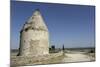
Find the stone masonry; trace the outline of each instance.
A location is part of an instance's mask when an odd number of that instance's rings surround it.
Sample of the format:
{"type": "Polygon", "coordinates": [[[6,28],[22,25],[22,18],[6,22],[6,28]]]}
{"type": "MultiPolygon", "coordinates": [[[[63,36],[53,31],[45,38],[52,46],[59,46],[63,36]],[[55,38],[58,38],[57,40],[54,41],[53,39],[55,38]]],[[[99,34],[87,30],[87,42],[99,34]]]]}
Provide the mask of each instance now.
{"type": "Polygon", "coordinates": [[[20,33],[20,43],[19,54],[17,55],[22,56],[38,56],[45,55],[49,54],[49,35],[48,30],[42,16],[39,10],[37,10],[39,9],[35,10],[33,14],[29,19],[24,25],[20,33]]]}

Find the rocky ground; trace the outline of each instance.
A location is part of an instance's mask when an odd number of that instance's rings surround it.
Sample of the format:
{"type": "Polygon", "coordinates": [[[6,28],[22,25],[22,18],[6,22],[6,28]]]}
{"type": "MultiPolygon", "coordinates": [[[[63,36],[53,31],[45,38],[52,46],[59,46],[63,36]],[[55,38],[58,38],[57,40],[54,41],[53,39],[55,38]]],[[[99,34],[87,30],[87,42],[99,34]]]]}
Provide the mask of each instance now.
{"type": "Polygon", "coordinates": [[[14,52],[11,56],[11,66],[15,66],[26,65],[32,65],[45,64],[52,64],[63,63],[76,62],[84,62],[91,61],[95,61],[95,53],[90,53],[82,52],[78,52],[70,51],[72,52],[65,53],[61,52],[57,53],[52,53],[48,56],[38,57],[31,57],[31,61],[29,57],[17,57],[15,53],[14,52]]]}

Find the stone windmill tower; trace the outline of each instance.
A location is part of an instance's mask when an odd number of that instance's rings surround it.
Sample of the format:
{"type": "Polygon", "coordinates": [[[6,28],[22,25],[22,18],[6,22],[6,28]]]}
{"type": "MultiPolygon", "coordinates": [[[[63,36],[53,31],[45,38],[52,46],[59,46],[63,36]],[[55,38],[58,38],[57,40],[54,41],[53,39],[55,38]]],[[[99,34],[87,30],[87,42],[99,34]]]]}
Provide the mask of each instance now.
{"type": "Polygon", "coordinates": [[[20,33],[20,45],[19,52],[19,56],[37,56],[49,54],[49,35],[48,30],[45,24],[42,16],[39,10],[40,9],[36,9],[33,14],[29,19],[24,25],[20,33]]]}

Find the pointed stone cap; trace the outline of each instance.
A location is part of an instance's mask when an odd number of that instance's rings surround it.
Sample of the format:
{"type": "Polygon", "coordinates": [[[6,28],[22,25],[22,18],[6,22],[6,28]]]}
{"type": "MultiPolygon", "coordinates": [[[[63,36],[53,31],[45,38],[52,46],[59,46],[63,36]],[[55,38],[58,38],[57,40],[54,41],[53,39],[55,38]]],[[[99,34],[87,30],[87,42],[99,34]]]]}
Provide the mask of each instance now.
{"type": "Polygon", "coordinates": [[[36,9],[33,14],[26,23],[23,28],[24,29],[32,29],[43,30],[48,31],[47,27],[45,23],[42,15],[41,14],[39,9],[36,9]]]}

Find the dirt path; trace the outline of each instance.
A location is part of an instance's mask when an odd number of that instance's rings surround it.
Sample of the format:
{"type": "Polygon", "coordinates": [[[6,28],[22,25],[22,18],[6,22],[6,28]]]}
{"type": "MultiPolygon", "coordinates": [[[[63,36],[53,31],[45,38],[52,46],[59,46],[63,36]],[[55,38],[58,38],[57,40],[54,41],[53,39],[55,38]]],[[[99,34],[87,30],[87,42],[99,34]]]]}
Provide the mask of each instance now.
{"type": "Polygon", "coordinates": [[[68,54],[65,54],[65,56],[62,61],[63,62],[78,62],[87,61],[91,61],[95,59],[91,57],[91,56],[79,53],[72,53],[74,54],[70,53],[66,53],[68,54]]]}

